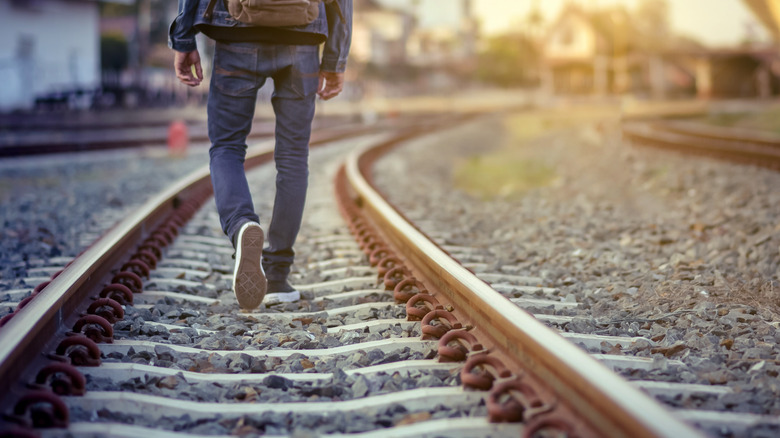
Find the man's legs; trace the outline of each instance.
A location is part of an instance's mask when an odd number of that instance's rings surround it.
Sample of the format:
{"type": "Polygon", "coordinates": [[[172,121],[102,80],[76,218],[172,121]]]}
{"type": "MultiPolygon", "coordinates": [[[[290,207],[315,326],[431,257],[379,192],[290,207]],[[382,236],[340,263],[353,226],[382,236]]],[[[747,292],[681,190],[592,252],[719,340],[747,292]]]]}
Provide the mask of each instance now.
{"type": "Polygon", "coordinates": [[[251,128],[255,107],[257,91],[265,79],[265,73],[261,71],[258,62],[260,48],[251,44],[217,44],[214,59],[214,68],[208,100],[208,121],[209,135],[212,145],[209,152],[211,176],[215,199],[223,230],[231,239],[236,250],[236,262],[233,274],[233,287],[239,306],[251,310],[261,304],[267,289],[267,282],[261,263],[264,236],[255,213],[243,166],[247,147],[246,140],[251,128]]]}
{"type": "Polygon", "coordinates": [[[277,171],[276,186],[276,193],[271,221],[267,237],[269,247],[263,254],[263,262],[269,282],[269,292],[275,292],[274,285],[286,282],[294,256],[293,245],[300,229],[308,182],[308,156],[311,125],[314,115],[319,65],[318,50],[317,46],[279,46],[278,66],[284,65],[285,55],[289,58],[289,67],[279,69],[273,76],[275,87],[272,103],[276,116],[276,142],[274,156],[277,171]]]}
{"type": "Polygon", "coordinates": [[[248,221],[258,221],[258,217],[255,213],[251,196],[243,167],[247,148],[246,140],[251,128],[255,108],[257,91],[266,79],[256,71],[258,54],[256,49],[246,44],[217,44],[214,56],[214,71],[211,82],[207,107],[208,115],[208,132],[212,145],[209,151],[211,176],[215,199],[223,231],[229,236],[235,245],[235,236],[242,224],[248,221]]]}

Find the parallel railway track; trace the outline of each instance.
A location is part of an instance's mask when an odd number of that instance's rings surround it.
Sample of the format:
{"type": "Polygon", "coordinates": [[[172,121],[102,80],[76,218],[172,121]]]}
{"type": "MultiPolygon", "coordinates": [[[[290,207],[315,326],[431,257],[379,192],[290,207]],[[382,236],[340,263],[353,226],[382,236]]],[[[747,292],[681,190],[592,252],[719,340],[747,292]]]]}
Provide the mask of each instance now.
{"type": "Polygon", "coordinates": [[[740,163],[752,164],[773,169],[780,170],[780,138],[770,135],[716,127],[687,122],[675,121],[657,121],[653,122],[628,122],[623,125],[623,134],[624,138],[636,144],[661,148],[682,152],[713,157],[740,163]]]}
{"type": "MultiPolygon", "coordinates": [[[[517,306],[538,307],[550,304],[522,298],[511,302],[495,290],[508,283],[512,289],[542,290],[537,280],[504,273],[481,273],[482,280],[448,255],[463,249],[437,246],[392,208],[371,185],[371,166],[380,155],[424,128],[390,139],[380,135],[333,143],[331,156],[322,159],[313,177],[307,221],[298,246],[301,265],[293,281],[304,294],[299,303],[272,303],[260,312],[239,315],[228,287],[232,249],[216,228],[213,208],[203,205],[210,195],[204,169],[155,198],[89,248],[0,329],[0,392],[9,430],[25,434],[24,423],[63,427],[76,436],[160,434],[252,434],[287,435],[299,430],[372,436],[509,436],[557,433],[567,436],[696,436],[700,433],[603,365],[617,357],[592,357],[565,339],[591,345],[638,341],[572,333],[560,335],[542,323],[555,324],[554,316],[528,315],[517,306]],[[106,299],[91,308],[98,315],[122,314],[111,326],[92,316],[80,316],[97,293],[121,303],[123,311],[106,299]],[[30,393],[26,383],[37,378],[63,392],[87,386],[86,394],[56,398],[46,388],[30,393]],[[334,176],[341,212],[357,242],[351,239],[338,218],[325,181],[334,176]],[[49,357],[39,353],[72,353],[80,375],[49,357]],[[98,368],[86,367],[93,345],[83,337],[96,338],[104,364],[98,368]],[[142,284],[135,284],[149,264],[159,265],[142,284]],[[357,144],[361,145],[337,172],[341,157],[357,144]],[[229,391],[207,392],[211,384],[229,391]],[[83,335],[65,336],[72,328],[83,335]]],[[[255,151],[247,166],[259,166],[270,158],[268,151],[255,151]]],[[[42,433],[57,437],[63,431],[53,428],[42,433]]],[[[269,183],[268,171],[255,184],[269,183]]]]}

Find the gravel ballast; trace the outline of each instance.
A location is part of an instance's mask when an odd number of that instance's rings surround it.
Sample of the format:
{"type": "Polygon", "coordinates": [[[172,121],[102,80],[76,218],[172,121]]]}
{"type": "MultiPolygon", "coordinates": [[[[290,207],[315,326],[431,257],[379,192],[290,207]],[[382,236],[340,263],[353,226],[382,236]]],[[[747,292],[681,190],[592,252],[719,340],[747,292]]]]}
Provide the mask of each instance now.
{"type": "MultiPolygon", "coordinates": [[[[734,392],[718,396],[690,395],[664,402],[674,406],[773,415],[780,413],[780,393],[777,343],[780,339],[777,291],[780,286],[780,190],[780,173],[760,168],[632,146],[621,141],[618,122],[604,121],[547,132],[539,138],[521,141],[515,137],[513,125],[523,114],[487,117],[438,136],[417,140],[397,149],[378,162],[375,169],[375,183],[401,211],[441,245],[472,247],[469,258],[487,262],[486,272],[503,272],[543,278],[541,286],[556,288],[551,299],[580,303],[579,308],[540,311],[575,316],[571,322],[553,325],[561,330],[616,336],[645,336],[656,343],[618,347],[604,346],[594,353],[628,354],[654,358],[654,370],[623,370],[627,378],[729,386],[734,392]],[[555,170],[551,182],[519,191],[497,189],[498,196],[473,195],[456,183],[457,168],[480,157],[506,153],[501,145],[527,161],[555,170]],[[668,367],[667,360],[682,360],[686,367],[668,367]]],[[[507,296],[540,298],[539,294],[519,292],[507,296]]],[[[733,436],[731,430],[712,430],[715,435],[733,436]]]]}
{"type": "Polygon", "coordinates": [[[74,258],[105,231],[131,211],[177,179],[208,163],[206,145],[192,145],[189,155],[185,157],[170,157],[164,149],[140,149],[49,155],[2,159],[0,163],[0,218],[2,225],[0,232],[0,291],[35,286],[23,283],[30,268],[48,265],[51,258],[74,258]]]}

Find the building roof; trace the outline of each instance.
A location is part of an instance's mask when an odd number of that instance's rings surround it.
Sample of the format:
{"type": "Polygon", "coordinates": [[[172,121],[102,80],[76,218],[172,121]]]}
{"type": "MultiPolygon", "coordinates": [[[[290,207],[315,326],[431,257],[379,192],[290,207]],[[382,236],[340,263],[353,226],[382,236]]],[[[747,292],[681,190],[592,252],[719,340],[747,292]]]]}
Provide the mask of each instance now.
{"type": "Polygon", "coordinates": [[[643,39],[631,16],[625,8],[620,6],[608,8],[600,8],[593,10],[587,10],[578,4],[568,3],[557,18],[548,29],[547,38],[551,37],[570,19],[577,17],[586,23],[599,38],[599,44],[597,48],[601,53],[627,52],[640,46],[643,39]]]}

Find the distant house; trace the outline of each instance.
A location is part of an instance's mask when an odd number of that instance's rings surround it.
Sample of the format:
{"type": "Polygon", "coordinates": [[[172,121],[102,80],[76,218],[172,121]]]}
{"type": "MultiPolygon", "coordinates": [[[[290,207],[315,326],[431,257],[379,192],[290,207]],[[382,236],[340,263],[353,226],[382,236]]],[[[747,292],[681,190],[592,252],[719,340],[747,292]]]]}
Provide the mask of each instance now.
{"type": "Polygon", "coordinates": [[[709,49],[693,41],[667,34],[666,44],[660,43],[655,36],[649,34],[625,8],[618,7],[587,10],[575,4],[568,4],[550,27],[542,41],[543,63],[542,81],[546,89],[554,94],[577,95],[630,95],[653,97],[695,96],[701,98],[736,98],[767,97],[778,94],[780,66],[776,50],[747,47],[728,49],[709,49]]]}
{"type": "Polygon", "coordinates": [[[661,97],[669,93],[691,93],[694,82],[694,73],[682,63],[653,48],[653,38],[643,34],[626,9],[621,7],[587,10],[575,4],[568,4],[549,28],[542,42],[543,63],[542,82],[549,91],[560,94],[643,94],[661,97]]]}
{"type": "Polygon", "coordinates": [[[698,96],[702,98],[767,98],[780,94],[780,55],[775,48],[747,48],[720,49],[695,52],[684,54],[689,58],[694,60],[696,69],[697,91],[698,96]]]}
{"type": "Polygon", "coordinates": [[[34,108],[37,99],[57,99],[69,101],[71,107],[80,105],[79,99],[86,103],[89,93],[97,89],[100,83],[99,12],[97,0],[0,0],[0,57],[0,107],[0,111],[34,108]]]}
{"type": "Polygon", "coordinates": [[[350,56],[353,60],[363,64],[370,64],[382,67],[407,63],[407,55],[406,48],[408,39],[414,25],[414,19],[411,14],[402,10],[386,7],[376,0],[354,0],[354,12],[352,41],[350,56]]]}
{"type": "Polygon", "coordinates": [[[448,0],[448,7],[459,8],[457,21],[426,27],[416,27],[410,36],[407,46],[407,51],[410,63],[422,67],[433,67],[462,68],[471,65],[476,52],[478,33],[478,26],[472,8],[472,0],[448,0]]]}
{"type": "Polygon", "coordinates": [[[635,51],[636,42],[629,15],[622,7],[596,13],[587,11],[575,4],[569,4],[549,29],[543,43],[544,68],[542,77],[545,85],[556,93],[569,94],[594,94],[625,93],[641,87],[642,58],[635,51]]]}
{"type": "Polygon", "coordinates": [[[379,66],[390,66],[405,64],[422,67],[441,66],[459,62],[474,55],[477,38],[477,25],[472,12],[472,0],[447,1],[447,8],[458,8],[460,21],[421,28],[413,8],[404,9],[391,7],[378,0],[354,0],[355,17],[353,23],[352,47],[350,56],[360,63],[369,63],[379,66]]]}

